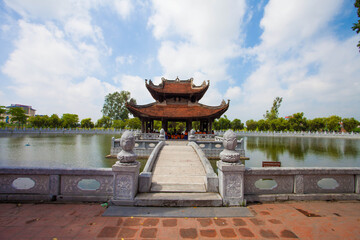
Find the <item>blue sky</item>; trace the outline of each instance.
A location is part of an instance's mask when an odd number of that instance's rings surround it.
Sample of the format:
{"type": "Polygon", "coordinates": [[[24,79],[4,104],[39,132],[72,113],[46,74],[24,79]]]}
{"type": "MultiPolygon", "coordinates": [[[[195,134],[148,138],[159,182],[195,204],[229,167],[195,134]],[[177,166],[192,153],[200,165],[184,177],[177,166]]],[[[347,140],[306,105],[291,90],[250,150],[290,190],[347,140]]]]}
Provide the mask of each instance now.
{"type": "Polygon", "coordinates": [[[187,79],[193,77],[197,84],[210,79],[210,89],[200,102],[210,105],[219,105],[223,99],[231,99],[230,107],[226,114],[230,119],[239,118],[244,122],[249,119],[261,119],[275,97],[283,97],[279,115],[283,117],[299,112],[304,112],[307,118],[324,117],[335,115],[360,119],[360,54],[356,46],[360,37],[350,28],[357,19],[356,11],[351,0],[303,1],[278,0],[260,1],[243,0],[207,1],[148,1],[110,0],[104,1],[6,0],[0,2],[0,105],[21,104],[30,105],[37,110],[37,114],[50,114],[77,113],[81,119],[89,117],[94,121],[101,117],[101,111],[105,96],[109,93],[124,90],[130,91],[139,104],[146,104],[153,101],[145,86],[144,79],[151,79],[158,83],[161,77],[187,79]]]}

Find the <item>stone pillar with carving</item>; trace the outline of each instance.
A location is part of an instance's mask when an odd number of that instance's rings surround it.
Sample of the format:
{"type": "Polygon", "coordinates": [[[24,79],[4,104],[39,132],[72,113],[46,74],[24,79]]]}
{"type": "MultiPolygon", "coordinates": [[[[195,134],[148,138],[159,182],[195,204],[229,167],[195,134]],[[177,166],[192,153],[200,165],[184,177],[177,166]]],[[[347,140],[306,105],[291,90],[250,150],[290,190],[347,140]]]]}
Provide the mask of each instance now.
{"type": "Polygon", "coordinates": [[[223,199],[223,206],[241,206],[246,204],[244,200],[244,177],[245,167],[240,161],[240,153],[235,150],[237,143],[237,139],[236,135],[232,130],[228,130],[224,135],[223,146],[224,144],[224,150],[220,154],[220,158],[221,160],[217,162],[218,171],[219,179],[219,192],[223,199]]]}
{"type": "Polygon", "coordinates": [[[160,141],[165,141],[166,139],[165,134],[165,130],[162,128],[160,131],[160,133],[158,139],[160,141]]]}
{"type": "Polygon", "coordinates": [[[120,140],[120,145],[122,148],[122,150],[117,156],[118,161],[112,166],[112,168],[114,175],[114,190],[113,197],[111,203],[115,205],[133,205],[135,196],[136,196],[138,187],[138,180],[140,164],[136,159],[136,155],[133,151],[135,144],[135,139],[133,133],[129,131],[125,131],[122,136],[120,140]]]}
{"type": "Polygon", "coordinates": [[[195,130],[193,129],[191,129],[189,135],[188,136],[188,140],[191,141],[195,141],[196,140],[195,135],[195,130]]]}

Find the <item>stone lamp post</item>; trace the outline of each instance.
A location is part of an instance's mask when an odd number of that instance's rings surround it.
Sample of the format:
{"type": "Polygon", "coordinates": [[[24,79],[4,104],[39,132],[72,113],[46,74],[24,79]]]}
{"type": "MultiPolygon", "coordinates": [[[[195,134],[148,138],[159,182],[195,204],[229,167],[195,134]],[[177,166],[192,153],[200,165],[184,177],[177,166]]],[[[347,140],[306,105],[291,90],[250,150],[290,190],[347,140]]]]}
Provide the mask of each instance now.
{"type": "Polygon", "coordinates": [[[236,206],[245,205],[244,196],[244,175],[245,167],[240,161],[240,153],[235,150],[237,143],[237,137],[235,133],[231,130],[227,130],[223,137],[223,142],[224,150],[220,154],[220,158],[221,160],[217,162],[218,171],[219,179],[219,192],[223,199],[223,205],[228,206],[236,206]]]}
{"type": "Polygon", "coordinates": [[[114,205],[133,205],[134,201],[134,198],[137,193],[138,185],[138,180],[140,164],[136,159],[136,155],[133,151],[135,144],[135,138],[132,132],[128,131],[125,131],[122,136],[120,140],[120,145],[122,150],[117,156],[118,161],[112,166],[112,168],[114,175],[114,192],[113,197],[111,201],[114,205]]]}

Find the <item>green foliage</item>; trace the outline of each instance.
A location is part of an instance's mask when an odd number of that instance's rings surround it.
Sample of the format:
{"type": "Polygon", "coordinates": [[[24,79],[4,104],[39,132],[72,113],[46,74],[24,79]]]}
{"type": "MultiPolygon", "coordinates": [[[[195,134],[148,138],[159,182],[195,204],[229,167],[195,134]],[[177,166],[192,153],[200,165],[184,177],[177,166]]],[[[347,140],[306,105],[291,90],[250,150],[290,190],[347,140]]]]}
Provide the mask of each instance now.
{"type": "Polygon", "coordinates": [[[344,129],[348,132],[350,132],[354,131],[357,126],[359,125],[359,121],[355,120],[357,119],[351,118],[346,118],[342,119],[344,129]]]}
{"type": "MultiPolygon", "coordinates": [[[[171,122],[169,123],[168,132],[172,134],[175,133],[180,134],[185,131],[186,125],[184,122],[171,122]]],[[[199,126],[200,128],[200,125],[199,126]]]]}
{"type": "Polygon", "coordinates": [[[196,131],[200,129],[200,121],[193,121],[192,124],[192,129],[194,129],[196,131]]]}
{"type": "Polygon", "coordinates": [[[212,126],[213,129],[219,131],[220,129],[220,125],[218,120],[216,119],[215,119],[212,126]]]}
{"type": "Polygon", "coordinates": [[[96,125],[94,126],[101,128],[110,128],[112,126],[112,122],[111,118],[107,116],[103,116],[102,118],[98,119],[96,125]]]}
{"type": "Polygon", "coordinates": [[[154,130],[156,130],[160,131],[162,127],[162,122],[157,120],[155,120],[154,123],[154,130]]]}
{"type": "Polygon", "coordinates": [[[112,127],[116,129],[125,129],[126,127],[126,122],[121,120],[114,120],[112,124],[112,127]]]}
{"type": "Polygon", "coordinates": [[[62,127],[62,119],[59,118],[57,114],[52,114],[48,120],[48,123],[49,127],[55,128],[59,128],[62,127]]]}
{"type": "Polygon", "coordinates": [[[340,126],[341,118],[338,116],[335,115],[331,116],[327,118],[326,119],[326,126],[327,130],[332,131],[338,131],[340,130],[340,126]]]}
{"type": "Polygon", "coordinates": [[[94,128],[94,124],[91,120],[91,118],[86,118],[82,120],[81,121],[81,128],[94,128]]]}
{"type": "Polygon", "coordinates": [[[321,131],[325,130],[326,124],[326,119],[324,118],[314,118],[316,119],[308,120],[308,130],[313,131],[321,131]]]}
{"type": "Polygon", "coordinates": [[[115,92],[111,94],[108,94],[105,98],[105,103],[104,103],[102,111],[103,115],[108,117],[113,120],[125,120],[129,118],[129,112],[125,105],[128,101],[129,102],[133,104],[136,104],[136,100],[132,98],[130,98],[130,92],[126,91],[122,91],[119,93],[120,92],[115,92]]]}
{"type": "Polygon", "coordinates": [[[260,131],[265,131],[269,130],[270,126],[269,128],[269,122],[263,119],[259,120],[257,123],[259,132],[260,131]]]}
{"type": "Polygon", "coordinates": [[[9,109],[8,112],[11,116],[11,122],[14,123],[18,123],[20,127],[20,125],[26,124],[27,117],[23,108],[17,107],[13,107],[9,109]]]}
{"type": "Polygon", "coordinates": [[[231,122],[227,117],[225,114],[223,118],[222,116],[219,120],[219,126],[221,130],[226,130],[231,128],[231,122]]]}
{"type": "Polygon", "coordinates": [[[28,122],[34,127],[39,127],[37,128],[44,127],[48,127],[50,125],[49,122],[49,117],[46,115],[42,116],[39,115],[35,116],[29,117],[28,122]]]}
{"type": "Polygon", "coordinates": [[[257,121],[256,121],[252,119],[246,121],[247,130],[250,131],[255,131],[257,129],[258,125],[257,121]]]}
{"type": "Polygon", "coordinates": [[[6,113],[6,109],[5,106],[0,106],[0,119],[4,119],[4,117],[2,115],[6,113]]]}
{"type": "Polygon", "coordinates": [[[129,129],[141,129],[141,120],[139,118],[135,117],[136,118],[127,119],[126,122],[126,127],[129,129]]]}
{"type": "Polygon", "coordinates": [[[268,121],[269,130],[274,131],[284,131],[288,129],[289,129],[289,123],[286,119],[282,118],[279,118],[268,121]]]}
{"type": "Polygon", "coordinates": [[[65,128],[76,128],[78,126],[79,118],[77,114],[72,114],[66,113],[65,115],[64,113],[61,119],[62,119],[62,126],[65,128]]]}
{"type": "MultiPolygon", "coordinates": [[[[358,35],[360,31],[360,19],[359,20],[355,23],[353,24],[352,29],[354,32],[355,30],[358,35]]],[[[355,8],[357,8],[357,16],[360,18],[360,4],[360,0],[356,0],[354,4],[355,8]]],[[[360,41],[359,41],[357,46],[359,49],[360,52],[360,41]]]]}
{"type": "Polygon", "coordinates": [[[267,109],[266,114],[263,115],[265,119],[270,121],[278,118],[278,113],[281,103],[283,99],[282,97],[276,97],[273,102],[273,105],[270,111],[268,111],[267,109]]]}
{"type": "Polygon", "coordinates": [[[292,115],[292,116],[289,120],[290,130],[297,131],[303,131],[307,130],[307,121],[305,117],[303,112],[299,113],[296,113],[292,115]]]}
{"type": "Polygon", "coordinates": [[[244,125],[241,121],[240,119],[236,119],[236,118],[232,121],[231,122],[231,129],[235,131],[238,130],[244,129],[244,125]]]}

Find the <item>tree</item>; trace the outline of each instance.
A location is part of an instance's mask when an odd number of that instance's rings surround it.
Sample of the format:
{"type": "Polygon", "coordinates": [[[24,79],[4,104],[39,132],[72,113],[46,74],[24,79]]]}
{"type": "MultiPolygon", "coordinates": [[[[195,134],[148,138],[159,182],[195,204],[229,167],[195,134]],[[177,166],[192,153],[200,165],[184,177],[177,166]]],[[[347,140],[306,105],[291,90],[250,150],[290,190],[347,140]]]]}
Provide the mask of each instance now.
{"type": "Polygon", "coordinates": [[[194,129],[196,131],[200,129],[200,121],[193,121],[192,124],[192,129],[194,129]]]}
{"type": "Polygon", "coordinates": [[[6,113],[6,109],[5,106],[0,106],[0,119],[4,119],[6,117],[1,116],[6,113]]]}
{"type": "Polygon", "coordinates": [[[121,120],[114,120],[112,124],[112,127],[116,129],[125,129],[126,125],[126,122],[121,120]]]}
{"type": "Polygon", "coordinates": [[[91,118],[86,118],[82,120],[81,121],[81,128],[94,128],[94,124],[91,120],[91,118]]]}
{"type": "Polygon", "coordinates": [[[270,121],[278,118],[278,111],[281,104],[283,98],[281,97],[276,97],[273,102],[273,105],[270,111],[268,111],[267,109],[266,114],[263,115],[266,120],[270,120],[270,121]]]}
{"type": "Polygon", "coordinates": [[[17,123],[20,125],[18,126],[25,124],[27,119],[27,116],[25,114],[25,110],[23,108],[17,107],[13,107],[9,109],[8,112],[11,116],[11,122],[13,123],[17,123]]]}
{"type": "Polygon", "coordinates": [[[240,130],[244,128],[244,124],[240,121],[242,120],[237,119],[233,119],[235,120],[231,121],[231,129],[235,131],[238,130],[240,130]]]}
{"type": "Polygon", "coordinates": [[[283,118],[276,118],[278,119],[274,119],[270,121],[268,121],[269,125],[269,129],[272,131],[284,131],[288,129],[289,127],[289,122],[283,118]]]}
{"type": "Polygon", "coordinates": [[[48,123],[50,127],[55,128],[62,127],[62,119],[59,118],[57,114],[52,114],[48,120],[48,123]]]}
{"type": "Polygon", "coordinates": [[[220,125],[218,120],[216,119],[215,119],[212,125],[213,129],[219,131],[220,129],[220,125]]]}
{"type": "Polygon", "coordinates": [[[112,126],[112,122],[111,118],[107,116],[103,116],[102,118],[98,119],[96,125],[95,125],[96,127],[105,128],[110,128],[112,126]]]}
{"type": "Polygon", "coordinates": [[[38,115],[37,116],[33,116],[29,117],[28,121],[30,122],[32,126],[40,128],[41,127],[48,127],[50,125],[49,122],[49,117],[46,115],[42,116],[38,115]]]}
{"type": "Polygon", "coordinates": [[[65,128],[74,128],[78,126],[79,118],[77,114],[73,114],[65,113],[67,114],[63,114],[62,119],[62,126],[65,128]]]}
{"type": "Polygon", "coordinates": [[[357,119],[351,118],[345,118],[343,119],[342,120],[344,129],[348,132],[350,132],[354,130],[359,124],[359,121],[355,120],[357,119]]]}
{"type": "Polygon", "coordinates": [[[311,131],[320,131],[324,130],[326,125],[325,124],[325,119],[323,118],[314,118],[316,119],[308,120],[308,129],[311,131]]]}
{"type": "MultiPolygon", "coordinates": [[[[360,20],[359,18],[358,22],[353,24],[352,30],[353,30],[354,32],[355,30],[358,35],[360,31],[360,20]]],[[[360,0],[356,0],[354,4],[355,8],[357,8],[357,15],[360,19],[360,0]]],[[[359,41],[357,46],[359,49],[360,52],[360,41],[359,41]]]]}
{"type": "Polygon", "coordinates": [[[307,121],[305,117],[303,112],[299,113],[297,113],[293,114],[291,118],[289,120],[290,129],[296,131],[305,131],[307,128],[307,121]]]}
{"type": "Polygon", "coordinates": [[[219,126],[221,130],[226,130],[231,128],[231,122],[227,117],[225,114],[223,118],[222,116],[219,120],[219,126]]]}
{"type": "Polygon", "coordinates": [[[126,91],[121,91],[120,93],[118,92],[111,93],[106,96],[102,111],[103,115],[108,117],[113,120],[125,120],[129,118],[129,112],[125,105],[128,101],[132,104],[136,104],[136,100],[132,98],[130,98],[130,92],[126,91]]]}
{"type": "Polygon", "coordinates": [[[139,118],[135,117],[136,118],[127,119],[126,121],[126,125],[128,129],[140,129],[141,127],[141,120],[139,118]]]}
{"type": "Polygon", "coordinates": [[[269,130],[270,126],[269,128],[269,122],[263,119],[259,120],[257,123],[259,132],[260,131],[265,131],[269,130]]]}
{"type": "Polygon", "coordinates": [[[326,126],[329,131],[336,131],[340,130],[340,126],[341,118],[338,116],[334,115],[332,116],[331,116],[327,118],[326,119],[326,126]]]}
{"type": "Polygon", "coordinates": [[[257,129],[258,125],[257,126],[257,121],[256,121],[252,119],[246,121],[247,130],[249,131],[253,131],[257,129]]]}

